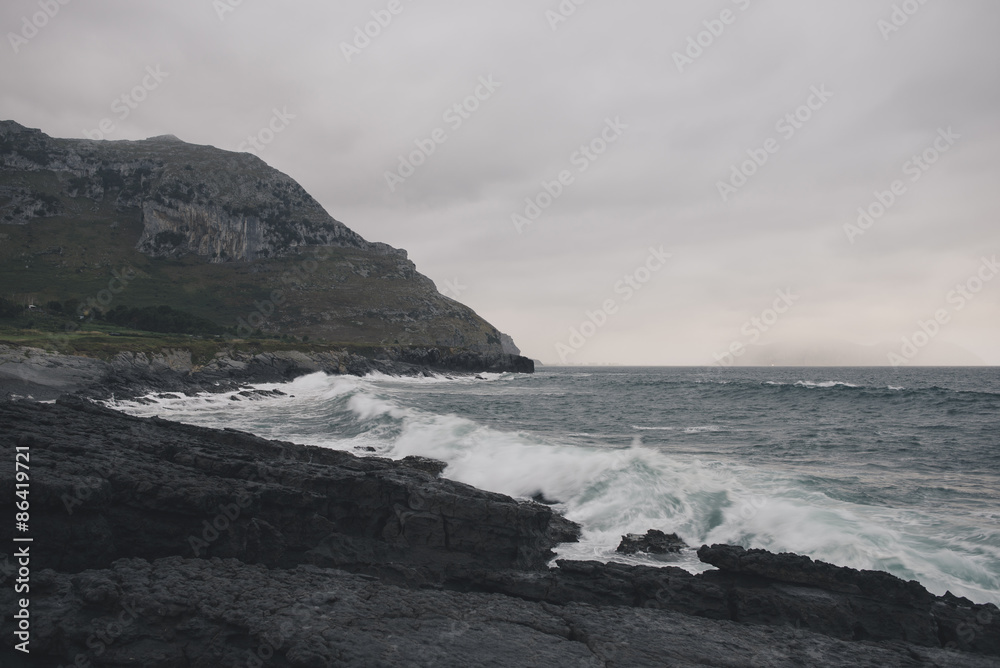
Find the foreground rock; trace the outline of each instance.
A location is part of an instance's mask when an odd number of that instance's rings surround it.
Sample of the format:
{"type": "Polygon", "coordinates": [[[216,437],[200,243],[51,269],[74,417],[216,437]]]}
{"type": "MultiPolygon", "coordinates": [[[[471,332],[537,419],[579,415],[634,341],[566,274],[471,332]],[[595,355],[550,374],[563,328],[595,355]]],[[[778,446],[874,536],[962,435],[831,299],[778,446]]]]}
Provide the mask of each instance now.
{"type": "MultiPolygon", "coordinates": [[[[15,444],[30,447],[32,478],[32,525],[54,549],[39,551],[33,566],[68,572],[105,567],[122,557],[158,558],[174,555],[236,558],[246,562],[286,568],[305,563],[349,568],[417,582],[440,579],[449,567],[472,563],[502,568],[539,569],[553,556],[551,549],[558,541],[575,539],[577,527],[541,504],[522,502],[437,477],[426,460],[393,461],[360,457],[333,450],[266,440],[232,430],[219,431],[160,420],[135,419],[75,398],[53,405],[19,402],[0,406],[6,452],[12,452],[15,444]]],[[[11,472],[5,473],[4,503],[13,498],[11,472]]]]}
{"type": "MultiPolygon", "coordinates": [[[[52,406],[19,401],[0,405],[0,453],[12,462],[14,446],[30,447],[32,486],[32,665],[257,666],[477,666],[482,665],[663,666],[992,666],[1000,662],[1000,609],[949,596],[938,597],[888,574],[841,568],[806,558],[727,546],[702,547],[698,556],[721,569],[694,575],[680,569],[566,561],[547,568],[555,544],[575,540],[579,529],[544,505],[493,494],[440,478],[442,464],[418,457],[396,462],[258,438],[248,434],[128,416],[76,399],[64,399],[52,406]]],[[[12,639],[13,588],[0,585],[1,635],[12,639]]],[[[0,511],[13,514],[13,466],[0,469],[0,511]]],[[[4,642],[3,666],[29,665],[4,642]]],[[[13,555],[0,553],[0,575],[12,577],[13,555]]]]}
{"type": "Polygon", "coordinates": [[[531,373],[534,369],[532,360],[515,355],[440,348],[376,348],[366,355],[346,351],[309,353],[289,351],[255,354],[230,350],[201,365],[194,363],[188,350],[168,350],[156,355],[122,352],[109,361],[53,353],[35,348],[23,348],[0,345],[0,400],[16,397],[29,397],[41,401],[52,400],[66,393],[75,393],[96,398],[131,398],[154,392],[221,392],[241,389],[249,384],[284,382],[315,372],[363,376],[372,372],[413,376],[439,372],[477,373],[486,371],[531,373]]]}
{"type": "MultiPolygon", "coordinates": [[[[905,582],[887,573],[856,570],[813,561],[805,557],[754,550],[753,558],[780,576],[770,577],[727,568],[694,575],[677,567],[660,568],[596,562],[557,561],[559,568],[541,574],[518,571],[481,571],[467,575],[461,586],[463,590],[499,593],[552,604],[584,603],[597,606],[629,606],[667,610],[700,617],[762,626],[804,629],[846,641],[903,642],[924,647],[944,647],[1000,657],[1000,611],[995,605],[977,605],[967,599],[951,596],[935,597],[916,582],[905,582]],[[788,568],[791,558],[800,562],[799,568],[788,568]]],[[[718,545],[698,550],[703,562],[723,552],[738,556],[744,548],[718,545]]]]}
{"type": "MultiPolygon", "coordinates": [[[[337,570],[308,566],[271,570],[233,560],[168,558],[150,562],[136,558],[118,561],[111,568],[71,575],[45,571],[36,577],[37,660],[79,665],[166,667],[290,666],[295,668],[424,666],[465,668],[478,666],[677,667],[922,666],[994,667],[989,658],[910,646],[847,642],[792,628],[763,628],[652,609],[532,603],[505,596],[402,588],[337,570]]],[[[8,605],[9,589],[5,587],[0,604],[8,605]]],[[[8,666],[28,665],[12,657],[8,666]]]]}

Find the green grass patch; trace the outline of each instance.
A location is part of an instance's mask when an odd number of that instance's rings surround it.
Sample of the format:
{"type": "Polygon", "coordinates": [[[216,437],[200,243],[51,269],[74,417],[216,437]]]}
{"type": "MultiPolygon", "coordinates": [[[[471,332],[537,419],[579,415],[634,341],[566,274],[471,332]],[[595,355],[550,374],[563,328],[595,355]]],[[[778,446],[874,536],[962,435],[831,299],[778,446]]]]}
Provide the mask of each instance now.
{"type": "Polygon", "coordinates": [[[409,346],[387,346],[375,344],[305,341],[275,338],[257,338],[243,339],[227,336],[205,336],[148,332],[130,329],[107,323],[87,322],[78,331],[32,329],[14,326],[8,321],[0,320],[0,345],[39,348],[47,351],[110,361],[120,353],[124,352],[154,355],[169,351],[189,351],[195,365],[204,365],[220,354],[257,354],[294,351],[305,353],[351,353],[370,358],[376,357],[390,349],[403,349],[409,346]]]}

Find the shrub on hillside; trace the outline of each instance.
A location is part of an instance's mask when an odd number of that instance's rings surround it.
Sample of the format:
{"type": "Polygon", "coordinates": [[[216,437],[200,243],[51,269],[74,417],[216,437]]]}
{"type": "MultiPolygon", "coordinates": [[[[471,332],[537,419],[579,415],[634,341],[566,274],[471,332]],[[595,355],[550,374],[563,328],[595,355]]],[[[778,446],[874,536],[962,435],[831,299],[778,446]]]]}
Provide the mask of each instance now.
{"type": "Polygon", "coordinates": [[[11,318],[20,316],[24,312],[24,307],[8,300],[0,297],[0,317],[11,318]]]}
{"type": "Polygon", "coordinates": [[[183,311],[177,310],[165,305],[134,308],[120,305],[105,314],[105,320],[110,323],[139,330],[155,332],[206,335],[223,334],[227,332],[226,328],[208,320],[183,311]]]}

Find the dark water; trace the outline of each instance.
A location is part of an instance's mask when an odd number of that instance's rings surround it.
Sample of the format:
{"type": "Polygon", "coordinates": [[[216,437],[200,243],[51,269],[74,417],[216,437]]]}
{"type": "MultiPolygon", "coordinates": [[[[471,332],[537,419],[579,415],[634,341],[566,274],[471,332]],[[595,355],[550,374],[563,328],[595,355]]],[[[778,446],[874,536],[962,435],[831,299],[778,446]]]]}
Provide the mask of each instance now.
{"type": "MultiPolygon", "coordinates": [[[[583,542],[560,550],[563,557],[611,559],[621,534],[654,528],[677,532],[691,544],[723,542],[798,552],[843,565],[881,569],[920,581],[937,594],[947,590],[981,601],[1000,601],[1000,369],[904,369],[542,368],[533,376],[491,375],[487,380],[306,377],[283,388],[296,396],[236,405],[225,396],[163,401],[154,406],[130,406],[131,411],[217,426],[233,426],[263,435],[345,449],[373,448],[384,456],[426,455],[449,462],[445,476],[517,497],[542,493],[586,529],[583,542]]],[[[702,568],[690,554],[678,564],[693,569],[702,568]]]]}

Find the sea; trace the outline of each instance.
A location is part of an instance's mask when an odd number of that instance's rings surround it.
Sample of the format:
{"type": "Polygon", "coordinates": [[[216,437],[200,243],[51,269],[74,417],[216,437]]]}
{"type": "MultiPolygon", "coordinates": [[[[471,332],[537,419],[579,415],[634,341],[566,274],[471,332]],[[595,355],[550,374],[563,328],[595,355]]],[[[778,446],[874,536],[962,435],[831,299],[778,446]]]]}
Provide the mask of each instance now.
{"type": "Polygon", "coordinates": [[[666,559],[615,553],[623,535],[655,529],[679,535],[690,546],[723,543],[805,555],[837,565],[887,571],[906,580],[917,580],[936,595],[951,592],[979,603],[1000,603],[1000,368],[811,368],[541,367],[533,374],[438,375],[426,377],[308,375],[287,383],[254,386],[281,390],[285,396],[232,400],[233,393],[150,398],[153,403],[113,401],[109,404],[127,412],[219,428],[235,428],[270,438],[395,459],[417,454],[446,462],[444,477],[522,499],[541,499],[584,527],[580,542],[557,547],[558,558],[679,566],[693,572],[708,570],[691,549],[666,559]]]}

